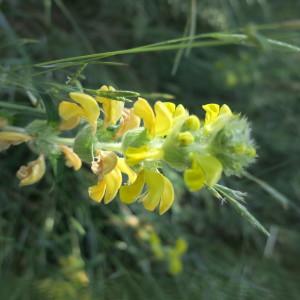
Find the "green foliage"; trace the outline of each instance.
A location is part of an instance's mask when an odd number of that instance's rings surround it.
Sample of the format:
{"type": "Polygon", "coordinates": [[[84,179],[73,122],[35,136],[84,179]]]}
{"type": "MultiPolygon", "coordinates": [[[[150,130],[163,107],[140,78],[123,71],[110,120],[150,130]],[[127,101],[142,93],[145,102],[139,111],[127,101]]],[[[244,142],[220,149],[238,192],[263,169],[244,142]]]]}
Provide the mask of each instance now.
{"type": "Polygon", "coordinates": [[[93,159],[93,148],[92,150],[93,141],[95,138],[92,133],[91,126],[87,125],[81,129],[77,135],[74,142],[74,150],[81,159],[86,162],[91,162],[93,159]]]}

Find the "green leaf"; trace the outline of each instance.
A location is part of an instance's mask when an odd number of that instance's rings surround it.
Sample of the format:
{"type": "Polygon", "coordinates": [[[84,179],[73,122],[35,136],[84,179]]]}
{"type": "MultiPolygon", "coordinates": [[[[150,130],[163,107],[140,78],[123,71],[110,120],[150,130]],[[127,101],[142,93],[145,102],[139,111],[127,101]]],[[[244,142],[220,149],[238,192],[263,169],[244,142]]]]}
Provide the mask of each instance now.
{"type": "Polygon", "coordinates": [[[58,123],[60,119],[58,113],[57,105],[50,95],[46,94],[43,95],[42,99],[46,112],[48,121],[52,123],[58,123]]]}
{"type": "Polygon", "coordinates": [[[247,172],[243,172],[243,176],[259,185],[262,189],[268,193],[286,209],[291,205],[292,201],[290,200],[284,195],[278,191],[270,185],[262,180],[258,178],[247,172]]]}
{"type": "Polygon", "coordinates": [[[210,188],[209,188],[213,193],[214,195],[220,199],[224,200],[224,198],[240,213],[242,217],[243,217],[255,227],[258,229],[267,236],[269,236],[269,233],[261,223],[253,216],[241,202],[241,198],[236,199],[234,196],[236,192],[239,193],[239,197],[241,193],[237,191],[231,190],[231,193],[228,192],[228,188],[223,186],[219,184],[217,184],[210,188]]]}
{"type": "Polygon", "coordinates": [[[96,141],[96,139],[92,131],[91,126],[87,125],[80,130],[75,139],[74,144],[74,148],[73,148],[75,152],[81,159],[82,160],[90,164],[93,158],[93,145],[96,141]]]}
{"type": "Polygon", "coordinates": [[[137,129],[128,131],[124,136],[122,142],[122,147],[124,151],[129,147],[139,147],[144,145],[149,142],[149,139],[147,131],[145,128],[139,128],[137,129]]]}
{"type": "Polygon", "coordinates": [[[29,106],[21,105],[13,103],[8,102],[0,101],[0,108],[3,108],[9,110],[9,111],[19,113],[31,115],[40,118],[45,118],[46,116],[45,112],[39,109],[30,107],[29,106]]]}

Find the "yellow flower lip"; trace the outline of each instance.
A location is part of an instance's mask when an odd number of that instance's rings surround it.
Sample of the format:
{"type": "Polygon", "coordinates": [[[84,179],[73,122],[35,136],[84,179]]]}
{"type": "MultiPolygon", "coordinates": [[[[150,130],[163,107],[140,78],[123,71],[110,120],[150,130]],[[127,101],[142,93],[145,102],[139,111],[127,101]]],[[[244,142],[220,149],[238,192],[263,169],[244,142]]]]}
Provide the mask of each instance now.
{"type": "Polygon", "coordinates": [[[212,131],[213,129],[217,129],[222,128],[227,120],[232,117],[233,114],[230,108],[225,104],[221,106],[217,104],[211,103],[212,104],[207,104],[202,106],[206,113],[205,116],[205,121],[204,126],[207,131],[212,131]]]}
{"type": "Polygon", "coordinates": [[[168,259],[169,261],[169,270],[170,274],[175,276],[182,272],[183,266],[181,259],[181,258],[186,251],[187,251],[188,245],[186,241],[184,239],[180,238],[176,241],[175,247],[170,250],[168,259]]]}
{"type": "Polygon", "coordinates": [[[95,133],[97,126],[97,121],[99,117],[100,113],[100,109],[96,101],[92,96],[82,93],[77,92],[73,92],[69,94],[69,95],[72,100],[76,103],[66,101],[62,101],[59,105],[59,114],[62,119],[62,123],[60,125],[60,130],[68,130],[73,128],[78,125],[81,118],[85,119],[89,123],[95,133]]]}
{"type": "Polygon", "coordinates": [[[177,139],[182,146],[186,146],[192,144],[194,141],[195,140],[193,135],[188,131],[184,131],[186,132],[180,132],[178,135],[177,139]]]}
{"type": "Polygon", "coordinates": [[[74,170],[77,171],[81,168],[82,164],[81,160],[78,155],[74,152],[72,148],[69,147],[64,145],[60,145],[60,148],[64,155],[66,160],[66,165],[69,167],[73,167],[74,170]]]}
{"type": "Polygon", "coordinates": [[[105,175],[110,172],[116,167],[118,162],[118,158],[116,154],[114,152],[110,151],[98,151],[97,155],[93,161],[92,160],[91,168],[92,172],[97,175],[101,178],[105,175]]]}
{"type": "Polygon", "coordinates": [[[137,101],[134,104],[133,109],[135,114],[143,120],[144,124],[144,126],[148,131],[151,136],[154,136],[155,134],[155,116],[153,111],[146,99],[139,97],[137,101]]]}
{"type": "Polygon", "coordinates": [[[184,180],[186,185],[190,191],[196,191],[202,189],[205,185],[212,186],[217,183],[220,179],[223,169],[223,167],[221,163],[218,159],[211,155],[207,154],[208,155],[194,155],[192,158],[192,164],[191,168],[186,169],[184,173],[184,180]]]}
{"type": "MultiPolygon", "coordinates": [[[[97,96],[95,99],[100,103],[101,103],[103,108],[104,114],[104,123],[105,127],[107,127],[111,125],[115,125],[120,118],[121,118],[123,109],[124,107],[124,102],[115,100],[109,98],[97,96]]],[[[104,85],[98,90],[101,91],[115,91],[115,90],[112,86],[108,86],[104,85]]]]}
{"type": "Polygon", "coordinates": [[[173,115],[175,112],[175,104],[169,102],[165,102],[157,101],[154,105],[154,112],[146,99],[139,97],[137,101],[134,104],[134,113],[143,120],[144,126],[148,131],[149,135],[153,137],[156,136],[163,136],[167,135],[170,131],[173,125],[173,115]]]}
{"type": "Polygon", "coordinates": [[[159,160],[163,158],[163,149],[159,148],[154,148],[147,145],[143,145],[145,146],[137,147],[129,147],[126,151],[125,153],[126,157],[126,161],[128,165],[132,166],[137,164],[145,160],[159,160]]]}
{"type": "Polygon", "coordinates": [[[19,180],[20,178],[20,186],[25,186],[33,184],[41,180],[45,173],[46,169],[46,167],[44,155],[41,154],[38,158],[38,159],[33,161],[29,163],[25,166],[21,166],[19,170],[17,172],[17,176],[19,180]]]}
{"type": "Polygon", "coordinates": [[[122,115],[119,128],[117,132],[115,137],[118,138],[122,136],[128,131],[139,127],[140,125],[140,118],[136,115],[134,113],[133,109],[128,109],[124,108],[122,112],[122,115]]]}
{"type": "Polygon", "coordinates": [[[32,137],[26,134],[17,132],[9,131],[1,131],[0,134],[0,151],[8,149],[11,145],[17,145],[21,143],[30,141],[32,138],[32,137]]]}
{"type": "MultiPolygon", "coordinates": [[[[104,158],[102,168],[102,173],[98,174],[98,183],[95,185],[90,187],[88,192],[91,199],[99,203],[104,199],[104,203],[106,204],[112,201],[116,196],[121,186],[122,182],[122,172],[128,176],[128,183],[130,184],[136,180],[136,176],[135,172],[131,169],[129,167],[125,162],[124,158],[120,158],[116,157],[117,160],[115,164],[114,159],[108,154],[106,158],[104,158]],[[109,165],[105,167],[105,163],[109,165]],[[103,171],[105,169],[106,167],[106,171],[103,171]]],[[[103,156],[103,150],[102,153],[103,156]]]]}
{"type": "Polygon", "coordinates": [[[198,117],[194,115],[190,115],[185,122],[184,125],[186,128],[192,131],[195,131],[199,129],[200,127],[200,121],[198,117]]]}
{"type": "Polygon", "coordinates": [[[130,204],[134,202],[138,199],[142,192],[145,184],[147,187],[147,191],[145,195],[141,198],[142,203],[147,210],[151,211],[155,210],[159,205],[159,214],[163,214],[170,209],[174,201],[174,189],[172,183],[164,176],[156,170],[153,171],[145,169],[140,172],[137,177],[135,181],[131,184],[120,188],[120,198],[123,203],[130,204]]]}

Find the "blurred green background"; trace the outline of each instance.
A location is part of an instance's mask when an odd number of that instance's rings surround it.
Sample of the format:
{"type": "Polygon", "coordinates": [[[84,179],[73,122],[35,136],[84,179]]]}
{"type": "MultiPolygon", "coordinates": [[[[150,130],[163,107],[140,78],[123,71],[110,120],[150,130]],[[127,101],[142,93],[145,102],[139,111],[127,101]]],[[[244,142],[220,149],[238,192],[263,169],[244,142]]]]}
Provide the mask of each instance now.
{"type": "MultiPolygon", "coordinates": [[[[211,102],[226,103],[235,111],[246,115],[252,124],[254,137],[258,146],[258,159],[250,172],[286,196],[289,205],[283,205],[273,193],[268,193],[258,184],[245,178],[225,178],[223,183],[233,188],[247,192],[247,207],[272,234],[268,240],[227,205],[222,205],[206,191],[193,194],[187,192],[175,174],[171,174],[177,189],[176,203],[171,212],[161,217],[144,211],[137,204],[127,208],[114,201],[108,206],[91,204],[86,192],[91,179],[88,169],[76,174],[64,167],[57,176],[48,168],[47,176],[36,186],[19,188],[15,174],[19,166],[33,159],[31,152],[23,145],[0,154],[0,212],[0,299],[236,299],[299,299],[300,265],[298,258],[300,251],[300,170],[300,125],[300,52],[279,51],[257,40],[257,48],[234,45],[119,56],[108,61],[121,62],[122,66],[92,64],[85,69],[80,79],[86,87],[97,88],[103,84],[110,84],[120,89],[137,91],[143,93],[163,93],[175,95],[175,102],[184,104],[192,113],[201,114],[201,105],[211,102]],[[168,261],[156,259],[150,242],[142,238],[150,229],[158,234],[164,248],[173,247],[177,238],[184,238],[190,246],[183,257],[184,271],[176,277],[168,274],[168,261]]],[[[272,30],[259,32],[255,37],[263,36],[300,46],[299,21],[300,0],[258,0],[138,0],[72,0],[1,0],[0,5],[0,92],[2,101],[29,104],[31,95],[16,86],[9,75],[20,73],[26,86],[37,87],[42,80],[64,84],[68,76],[77,71],[75,67],[35,76],[29,71],[25,74],[19,67],[51,59],[130,48],[173,38],[207,32],[219,32],[244,28],[247,33],[254,29],[253,24],[271,24],[272,30]]],[[[26,116],[13,115],[12,120],[26,123],[26,116]]]]}

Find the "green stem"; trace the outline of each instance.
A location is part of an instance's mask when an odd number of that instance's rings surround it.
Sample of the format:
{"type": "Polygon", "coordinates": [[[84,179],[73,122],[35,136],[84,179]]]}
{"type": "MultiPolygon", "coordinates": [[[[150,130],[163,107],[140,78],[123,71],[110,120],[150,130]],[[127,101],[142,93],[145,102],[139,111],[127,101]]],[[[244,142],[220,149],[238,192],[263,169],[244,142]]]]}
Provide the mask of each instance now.
{"type": "Polygon", "coordinates": [[[95,148],[101,150],[114,151],[118,152],[122,152],[122,143],[118,143],[102,142],[98,142],[97,144],[96,142],[95,148]]]}
{"type": "Polygon", "coordinates": [[[4,131],[11,131],[21,133],[26,133],[26,130],[24,128],[13,126],[6,126],[1,129],[4,131]]]}
{"type": "Polygon", "coordinates": [[[29,114],[34,115],[41,118],[45,118],[46,116],[45,112],[42,111],[36,108],[34,108],[22,105],[0,101],[0,108],[3,108],[11,110],[17,112],[25,114],[29,114]]]}
{"type": "Polygon", "coordinates": [[[59,144],[63,144],[69,146],[73,146],[74,144],[75,139],[73,138],[56,137],[55,137],[51,139],[53,140],[52,141],[59,144]]]}

